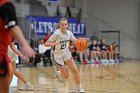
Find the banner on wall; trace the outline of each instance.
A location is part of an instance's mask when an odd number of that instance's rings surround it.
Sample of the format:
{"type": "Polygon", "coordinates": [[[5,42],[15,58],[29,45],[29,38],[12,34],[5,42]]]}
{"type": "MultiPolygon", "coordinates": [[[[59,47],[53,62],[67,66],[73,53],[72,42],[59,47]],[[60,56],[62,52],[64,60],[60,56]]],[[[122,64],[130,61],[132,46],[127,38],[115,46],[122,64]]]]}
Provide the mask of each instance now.
{"type": "MultiPolygon", "coordinates": [[[[35,33],[44,35],[45,34],[48,32],[52,32],[51,33],[55,31],[56,26],[60,19],[60,17],[48,17],[34,16],[27,16],[26,19],[31,21],[33,25],[33,29],[35,33]]],[[[73,32],[72,33],[76,36],[86,36],[86,27],[85,23],[79,23],[79,21],[73,18],[68,18],[69,24],[69,30],[73,32]]]]}
{"type": "Polygon", "coordinates": [[[58,2],[58,0],[48,0],[48,2],[58,2]]]}

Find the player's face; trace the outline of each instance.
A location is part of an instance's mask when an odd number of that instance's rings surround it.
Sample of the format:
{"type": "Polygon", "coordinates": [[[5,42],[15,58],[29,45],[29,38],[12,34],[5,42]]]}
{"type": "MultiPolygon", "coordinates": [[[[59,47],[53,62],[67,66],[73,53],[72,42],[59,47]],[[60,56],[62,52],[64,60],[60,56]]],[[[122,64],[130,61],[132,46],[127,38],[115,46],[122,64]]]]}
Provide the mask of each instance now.
{"type": "Polygon", "coordinates": [[[66,21],[61,21],[60,24],[60,28],[62,31],[66,31],[68,27],[68,22],[66,21]]]}

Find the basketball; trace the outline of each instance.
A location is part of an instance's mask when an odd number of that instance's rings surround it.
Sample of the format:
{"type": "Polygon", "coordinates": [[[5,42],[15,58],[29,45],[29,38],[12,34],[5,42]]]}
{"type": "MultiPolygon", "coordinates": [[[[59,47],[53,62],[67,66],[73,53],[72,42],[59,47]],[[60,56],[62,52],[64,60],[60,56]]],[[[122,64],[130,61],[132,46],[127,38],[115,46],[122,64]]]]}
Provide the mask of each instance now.
{"type": "Polygon", "coordinates": [[[88,41],[86,39],[82,38],[81,38],[77,40],[75,44],[76,49],[79,51],[83,51],[87,49],[88,45],[88,41]]]}

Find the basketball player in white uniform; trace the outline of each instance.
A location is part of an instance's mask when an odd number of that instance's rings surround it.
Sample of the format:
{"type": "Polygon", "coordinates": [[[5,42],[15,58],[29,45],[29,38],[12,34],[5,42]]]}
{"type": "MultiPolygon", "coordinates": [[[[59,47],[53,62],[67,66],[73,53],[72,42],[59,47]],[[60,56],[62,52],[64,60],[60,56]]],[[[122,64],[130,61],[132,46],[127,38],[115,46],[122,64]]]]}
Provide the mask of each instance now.
{"type": "Polygon", "coordinates": [[[74,44],[75,42],[77,39],[76,39],[71,31],[67,30],[68,28],[68,22],[66,18],[62,18],[61,20],[60,18],[59,24],[59,28],[61,29],[57,29],[49,39],[45,42],[45,46],[48,47],[52,46],[52,51],[51,53],[53,62],[56,67],[57,65],[57,67],[60,71],[61,75],[64,79],[68,79],[69,75],[67,70],[65,66],[66,64],[67,66],[68,67],[69,67],[72,72],[76,83],[78,87],[78,92],[80,93],[84,93],[84,91],[81,85],[81,83],[79,73],[77,69],[76,65],[69,50],[69,43],[70,39],[74,44]]]}

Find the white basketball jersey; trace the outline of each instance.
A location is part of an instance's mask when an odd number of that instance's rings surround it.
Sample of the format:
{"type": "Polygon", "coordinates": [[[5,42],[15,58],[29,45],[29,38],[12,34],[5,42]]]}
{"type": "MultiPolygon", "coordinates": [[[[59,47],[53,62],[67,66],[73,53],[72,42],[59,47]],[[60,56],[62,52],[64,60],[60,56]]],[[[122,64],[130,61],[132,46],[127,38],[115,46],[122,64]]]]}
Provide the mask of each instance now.
{"type": "Polygon", "coordinates": [[[51,42],[56,42],[57,41],[61,43],[57,45],[56,44],[53,48],[52,46],[52,51],[55,52],[64,52],[68,50],[69,50],[69,43],[70,39],[72,42],[75,38],[76,39],[71,31],[67,30],[65,34],[63,34],[60,30],[59,28],[58,31],[57,29],[49,39],[51,42]]]}

